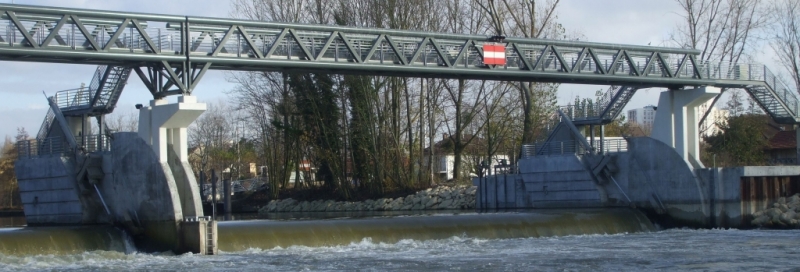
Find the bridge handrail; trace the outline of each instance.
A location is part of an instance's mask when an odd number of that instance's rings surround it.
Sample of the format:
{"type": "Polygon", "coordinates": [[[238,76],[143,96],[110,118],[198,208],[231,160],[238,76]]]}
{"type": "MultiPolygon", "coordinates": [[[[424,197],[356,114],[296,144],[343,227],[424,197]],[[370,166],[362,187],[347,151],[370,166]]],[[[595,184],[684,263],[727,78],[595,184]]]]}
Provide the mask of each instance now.
{"type": "Polygon", "coordinates": [[[766,65],[760,64],[737,63],[725,62],[707,62],[700,67],[702,76],[703,75],[710,79],[721,80],[730,80],[759,81],[764,82],[787,107],[790,113],[794,116],[798,116],[798,107],[800,104],[794,91],[790,90],[787,84],[774,75],[774,74],[766,65]]]}
{"type": "MultiPolygon", "coordinates": [[[[6,31],[0,31],[0,54],[7,57],[25,57],[25,61],[71,62],[112,65],[162,65],[177,69],[183,66],[197,64],[191,74],[202,75],[206,69],[259,70],[304,69],[326,71],[342,69],[355,73],[404,76],[433,75],[441,77],[510,80],[529,80],[547,82],[569,82],[589,84],[635,85],[641,87],[662,87],[714,85],[714,79],[763,80],[794,115],[798,113],[796,99],[788,89],[779,85],[772,72],[755,73],[754,67],[728,64],[700,64],[695,60],[700,50],[690,49],[511,37],[505,38],[507,63],[503,66],[487,67],[482,60],[482,45],[494,40],[488,35],[456,34],[403,30],[226,19],[7,4],[0,4],[0,25],[6,26],[6,31]],[[57,33],[47,33],[57,28],[57,33]]],[[[195,78],[172,79],[180,90],[171,94],[191,92],[195,78]]],[[[179,73],[171,77],[188,77],[189,73],[179,73]]]]}

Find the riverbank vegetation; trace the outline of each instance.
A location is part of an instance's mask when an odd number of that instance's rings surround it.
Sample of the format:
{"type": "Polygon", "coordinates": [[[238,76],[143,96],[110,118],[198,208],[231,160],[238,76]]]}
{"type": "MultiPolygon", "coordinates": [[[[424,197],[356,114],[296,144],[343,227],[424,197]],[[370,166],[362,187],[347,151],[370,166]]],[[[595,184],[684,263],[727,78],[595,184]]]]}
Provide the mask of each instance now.
{"type": "Polygon", "coordinates": [[[13,140],[9,137],[6,137],[0,150],[0,210],[17,210],[22,208],[14,166],[18,156],[18,153],[15,142],[28,139],[28,133],[22,128],[18,128],[17,136],[13,140]]]}

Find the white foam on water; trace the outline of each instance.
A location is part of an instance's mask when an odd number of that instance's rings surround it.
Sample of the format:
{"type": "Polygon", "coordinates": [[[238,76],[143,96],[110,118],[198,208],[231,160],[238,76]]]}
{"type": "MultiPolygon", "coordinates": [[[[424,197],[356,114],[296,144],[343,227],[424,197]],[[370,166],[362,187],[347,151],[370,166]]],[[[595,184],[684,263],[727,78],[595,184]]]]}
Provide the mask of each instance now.
{"type": "Polygon", "coordinates": [[[437,240],[401,240],[395,243],[382,243],[368,238],[342,246],[318,247],[292,246],[283,248],[261,249],[254,248],[238,252],[225,252],[216,256],[153,254],[96,251],[70,255],[0,256],[0,271],[83,270],[200,270],[282,271],[291,270],[330,271],[353,270],[382,271],[392,270],[415,271],[465,270],[512,271],[544,270],[549,271],[570,271],[693,270],[728,271],[743,270],[783,270],[798,266],[797,258],[800,254],[800,231],[734,230],[706,230],[675,229],[667,231],[624,234],[600,234],[534,238],[496,239],[480,239],[458,236],[437,240]]]}

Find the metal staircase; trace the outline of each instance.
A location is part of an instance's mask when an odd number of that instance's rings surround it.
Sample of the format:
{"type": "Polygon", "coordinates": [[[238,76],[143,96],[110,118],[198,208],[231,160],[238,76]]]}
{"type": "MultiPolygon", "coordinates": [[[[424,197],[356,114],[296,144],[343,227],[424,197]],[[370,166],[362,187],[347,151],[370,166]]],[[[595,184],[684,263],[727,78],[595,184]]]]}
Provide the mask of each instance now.
{"type": "Polygon", "coordinates": [[[36,139],[41,140],[42,140],[48,137],[49,131],[55,120],[55,114],[52,109],[49,109],[47,114],[41,126],[39,131],[38,131],[36,139]]]}
{"type": "Polygon", "coordinates": [[[728,88],[744,88],[748,93],[765,112],[772,117],[774,121],[780,124],[796,124],[800,123],[798,116],[800,112],[800,104],[794,90],[790,90],[785,83],[778,79],[765,65],[751,64],[709,63],[702,67],[701,73],[708,78],[717,80],[719,82],[716,86],[728,88]]]}
{"type": "Polygon", "coordinates": [[[99,66],[95,72],[89,87],[82,86],[79,88],[61,91],[48,98],[51,106],[36,136],[36,140],[39,145],[45,145],[54,140],[49,137],[66,137],[72,150],[82,150],[86,152],[99,151],[108,148],[108,133],[99,135],[83,135],[81,139],[76,139],[69,130],[66,124],[66,117],[74,116],[85,117],[93,116],[98,117],[113,112],[131,73],[132,68],[116,66],[99,66]],[[60,124],[63,135],[50,135],[52,127],[60,124]]]}
{"type": "Polygon", "coordinates": [[[66,116],[96,116],[111,113],[114,109],[118,100],[127,81],[131,74],[132,68],[116,66],[98,66],[91,83],[88,88],[83,87],[75,89],[60,91],[55,95],[56,102],[66,116]]]}
{"type": "MultiPolygon", "coordinates": [[[[788,105],[786,100],[782,101],[776,96],[768,85],[764,84],[765,85],[756,85],[745,88],[749,94],[765,111],[775,122],[783,124],[792,124],[797,123],[796,118],[796,104],[794,108],[788,105]]],[[[789,103],[793,102],[797,103],[797,100],[791,101],[791,99],[787,99],[789,103]]]]}
{"type": "Polygon", "coordinates": [[[591,104],[575,105],[570,105],[559,107],[572,121],[576,126],[591,125],[602,125],[610,123],[619,115],[630,100],[635,92],[640,88],[628,86],[611,86],[607,91],[591,104]]]}
{"type": "Polygon", "coordinates": [[[570,105],[559,107],[558,111],[549,119],[545,121],[543,133],[539,134],[536,140],[533,144],[523,146],[522,156],[541,155],[555,152],[556,153],[568,151],[571,152],[582,150],[579,145],[572,140],[557,139],[558,133],[554,132],[564,129],[568,129],[566,122],[570,122],[573,126],[580,127],[588,125],[604,125],[612,122],[622,111],[638,88],[629,86],[611,86],[607,91],[600,96],[597,100],[590,104],[574,105],[570,105]]]}

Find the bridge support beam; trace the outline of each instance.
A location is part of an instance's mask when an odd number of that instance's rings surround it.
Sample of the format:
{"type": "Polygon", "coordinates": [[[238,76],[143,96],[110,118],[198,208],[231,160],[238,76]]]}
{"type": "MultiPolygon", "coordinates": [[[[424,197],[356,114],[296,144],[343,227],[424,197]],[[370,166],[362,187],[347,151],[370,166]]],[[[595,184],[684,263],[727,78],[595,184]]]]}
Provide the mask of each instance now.
{"type": "Polygon", "coordinates": [[[151,146],[169,179],[173,178],[180,197],[183,216],[203,216],[198,185],[188,161],[188,154],[187,127],[199,117],[207,109],[206,104],[197,102],[196,97],[185,95],[178,98],[178,103],[168,103],[165,98],[152,100],[149,107],[141,107],[139,115],[139,136],[151,146]]]}
{"type": "Polygon", "coordinates": [[[702,113],[698,112],[698,106],[713,98],[721,92],[720,88],[710,87],[702,87],[697,89],[675,90],[669,90],[661,93],[654,123],[652,134],[652,138],[659,140],[674,148],[682,158],[696,167],[703,167],[699,157],[699,142],[700,138],[698,126],[699,119],[702,113]]]}

